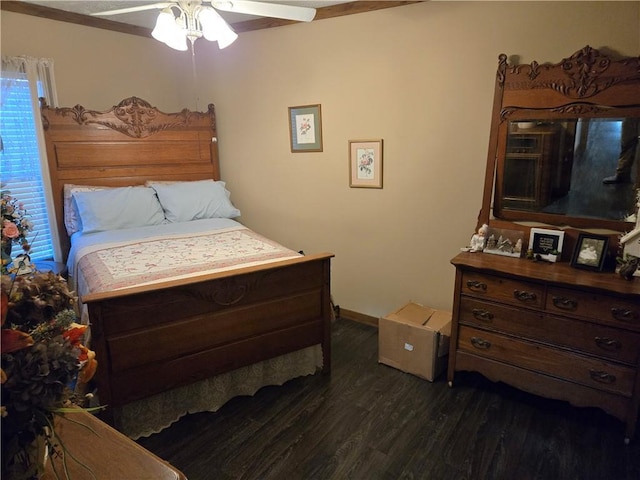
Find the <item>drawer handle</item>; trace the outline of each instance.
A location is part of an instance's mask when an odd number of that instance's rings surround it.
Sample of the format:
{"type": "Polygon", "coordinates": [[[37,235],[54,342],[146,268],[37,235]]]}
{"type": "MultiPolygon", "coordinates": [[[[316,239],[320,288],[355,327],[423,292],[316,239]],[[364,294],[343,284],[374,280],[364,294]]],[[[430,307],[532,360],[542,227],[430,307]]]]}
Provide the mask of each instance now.
{"type": "Polygon", "coordinates": [[[467,281],[467,286],[470,290],[475,291],[481,291],[485,292],[487,290],[487,286],[485,283],[478,281],[474,280],[471,280],[467,281]]]}
{"type": "Polygon", "coordinates": [[[537,300],[537,294],[519,290],[514,290],[513,294],[516,299],[523,302],[536,302],[537,300]]]}
{"type": "Polygon", "coordinates": [[[554,296],[552,300],[554,306],[559,309],[566,310],[576,310],[578,306],[578,302],[574,299],[563,297],[556,297],[554,296]]]}
{"type": "Polygon", "coordinates": [[[471,340],[472,345],[476,348],[485,350],[490,348],[492,344],[488,341],[477,337],[472,337],[471,340]]]}
{"type": "Polygon", "coordinates": [[[615,383],[616,379],[615,375],[599,370],[595,370],[591,369],[589,371],[591,379],[598,382],[607,384],[611,384],[615,383]]]}
{"type": "Polygon", "coordinates": [[[482,309],[473,309],[472,312],[473,316],[477,319],[488,323],[491,323],[494,317],[494,315],[490,312],[486,310],[482,309]]]}
{"type": "Polygon", "coordinates": [[[616,307],[611,307],[611,313],[614,319],[627,322],[637,322],[640,318],[640,314],[634,310],[616,307]]]}
{"type": "Polygon", "coordinates": [[[613,339],[606,337],[595,337],[594,339],[597,346],[604,350],[611,351],[617,351],[621,349],[622,345],[619,340],[613,339]]]}

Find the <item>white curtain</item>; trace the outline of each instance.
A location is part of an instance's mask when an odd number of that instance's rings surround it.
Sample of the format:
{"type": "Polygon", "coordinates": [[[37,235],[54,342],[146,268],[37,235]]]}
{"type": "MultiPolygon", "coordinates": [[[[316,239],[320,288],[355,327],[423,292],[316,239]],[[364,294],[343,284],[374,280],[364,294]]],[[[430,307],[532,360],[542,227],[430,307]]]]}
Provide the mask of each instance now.
{"type": "MultiPolygon", "coordinates": [[[[62,255],[53,205],[53,196],[50,183],[44,136],[40,113],[39,97],[43,97],[50,106],[54,107],[58,105],[52,59],[23,56],[2,56],[0,110],[3,116],[16,113],[9,104],[13,94],[21,87],[24,93],[25,80],[28,84],[32,115],[13,115],[11,119],[3,124],[11,124],[14,137],[22,132],[33,132],[34,126],[37,145],[37,155],[24,154],[21,160],[28,171],[33,172],[40,172],[41,180],[41,187],[44,192],[46,215],[50,233],[54,259],[62,262],[62,255]]],[[[3,167],[1,181],[11,183],[12,179],[12,173],[3,167]]],[[[26,149],[28,144],[33,144],[33,136],[22,142],[15,142],[26,149]]]]}

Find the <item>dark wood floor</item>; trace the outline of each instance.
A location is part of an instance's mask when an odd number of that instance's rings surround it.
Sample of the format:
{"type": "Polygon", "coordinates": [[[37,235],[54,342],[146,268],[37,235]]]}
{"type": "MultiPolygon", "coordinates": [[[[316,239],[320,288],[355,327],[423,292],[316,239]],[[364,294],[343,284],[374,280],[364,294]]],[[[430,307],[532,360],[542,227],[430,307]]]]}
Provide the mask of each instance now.
{"type": "Polygon", "coordinates": [[[494,384],[475,374],[460,374],[453,389],[448,387],[443,376],[432,383],[377,363],[377,328],[339,318],[333,325],[333,371],[329,376],[318,375],[292,380],[283,386],[262,388],[255,396],[234,399],[216,413],[189,415],[161,433],[141,439],[139,443],[183,471],[190,480],[259,479],[295,480],[308,479],[386,479],[481,480],[494,479],[517,480],[640,480],[640,439],[625,447],[622,423],[598,410],[574,408],[565,403],[538,398],[500,384],[494,384]]]}

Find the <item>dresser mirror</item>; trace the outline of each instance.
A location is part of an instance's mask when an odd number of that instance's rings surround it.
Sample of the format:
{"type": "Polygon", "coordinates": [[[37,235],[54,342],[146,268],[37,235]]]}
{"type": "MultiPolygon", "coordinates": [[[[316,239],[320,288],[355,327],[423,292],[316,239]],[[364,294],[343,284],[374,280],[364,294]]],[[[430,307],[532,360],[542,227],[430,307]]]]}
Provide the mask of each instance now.
{"type": "Polygon", "coordinates": [[[505,54],[499,57],[483,203],[478,224],[501,222],[521,223],[528,222],[575,228],[593,228],[624,232],[633,229],[636,212],[636,188],[640,187],[638,136],[640,132],[640,57],[612,57],[588,46],[557,64],[510,65],[505,54]],[[616,175],[619,159],[624,153],[631,168],[616,175]]]}

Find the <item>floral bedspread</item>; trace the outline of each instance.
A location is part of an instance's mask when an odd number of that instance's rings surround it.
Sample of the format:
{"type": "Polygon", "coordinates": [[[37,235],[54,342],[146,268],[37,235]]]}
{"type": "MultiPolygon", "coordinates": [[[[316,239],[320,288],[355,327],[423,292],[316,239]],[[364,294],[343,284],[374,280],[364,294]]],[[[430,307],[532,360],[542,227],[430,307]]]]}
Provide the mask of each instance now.
{"type": "Polygon", "coordinates": [[[170,235],[143,239],[130,243],[117,243],[87,247],[79,252],[77,287],[80,295],[114,290],[157,282],[182,278],[202,273],[211,273],[298,257],[300,254],[264,237],[244,226],[221,229],[207,233],[170,235]]]}

